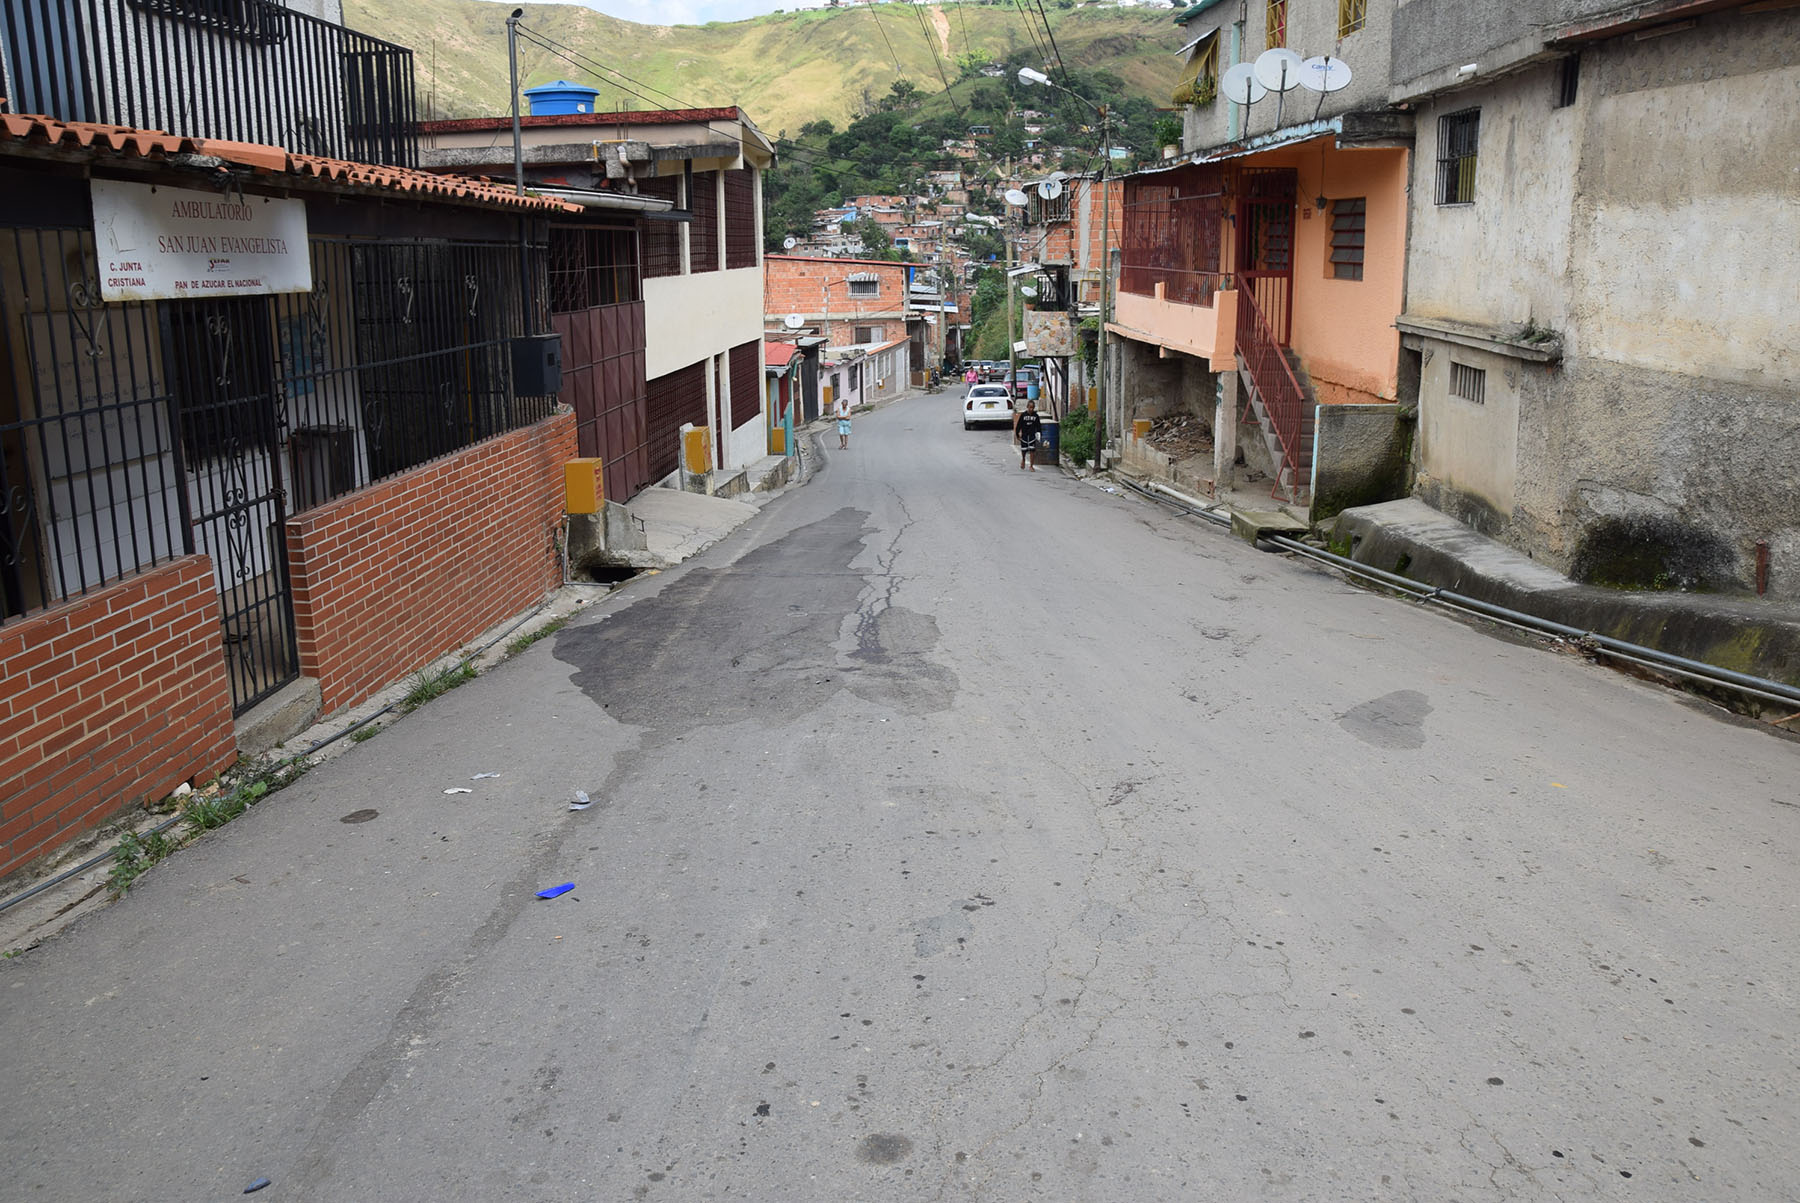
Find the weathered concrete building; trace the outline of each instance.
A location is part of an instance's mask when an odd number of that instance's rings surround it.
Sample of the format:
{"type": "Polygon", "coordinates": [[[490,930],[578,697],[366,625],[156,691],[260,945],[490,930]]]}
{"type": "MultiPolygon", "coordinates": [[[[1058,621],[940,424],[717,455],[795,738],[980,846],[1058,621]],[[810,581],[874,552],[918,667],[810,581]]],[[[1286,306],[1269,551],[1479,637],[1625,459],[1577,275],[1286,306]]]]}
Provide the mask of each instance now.
{"type": "Polygon", "coordinates": [[[1634,587],[1757,588],[1759,557],[1768,592],[1800,599],[1800,346],[1793,312],[1800,273],[1800,8],[1674,0],[1521,0],[1502,6],[1463,0],[1401,0],[1394,17],[1392,103],[1416,108],[1418,153],[1411,177],[1403,378],[1419,399],[1418,493],[1436,507],[1580,580],[1634,587]]]}

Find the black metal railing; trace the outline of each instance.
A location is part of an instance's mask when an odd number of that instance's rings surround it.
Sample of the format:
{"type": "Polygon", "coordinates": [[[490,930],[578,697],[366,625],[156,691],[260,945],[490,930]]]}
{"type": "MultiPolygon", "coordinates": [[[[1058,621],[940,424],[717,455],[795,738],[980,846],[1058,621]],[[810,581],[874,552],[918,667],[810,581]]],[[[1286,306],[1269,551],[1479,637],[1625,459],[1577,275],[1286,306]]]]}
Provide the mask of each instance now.
{"type": "Polygon", "coordinates": [[[274,0],[0,0],[0,54],[6,66],[8,109],[66,120],[153,129],[181,135],[276,145],[298,153],[399,166],[417,166],[416,104],[411,50],[289,9],[274,0]]]}
{"type": "Polygon", "coordinates": [[[232,699],[240,712],[280,688],[298,672],[285,540],[286,516],[550,415],[555,398],[517,395],[509,351],[515,337],[549,328],[542,243],[529,246],[534,292],[522,294],[518,243],[419,239],[313,238],[310,243],[313,288],[307,293],[168,301],[102,302],[91,230],[0,227],[0,362],[13,365],[23,390],[0,388],[0,623],[43,609],[185,554],[204,552],[214,561],[232,699]]]}

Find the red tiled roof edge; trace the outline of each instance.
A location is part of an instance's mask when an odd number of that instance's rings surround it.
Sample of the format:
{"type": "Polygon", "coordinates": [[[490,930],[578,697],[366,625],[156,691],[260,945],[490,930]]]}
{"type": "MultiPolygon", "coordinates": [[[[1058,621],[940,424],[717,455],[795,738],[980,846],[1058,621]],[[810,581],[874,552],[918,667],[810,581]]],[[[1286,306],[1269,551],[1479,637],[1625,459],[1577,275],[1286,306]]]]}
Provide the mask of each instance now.
{"type": "Polygon", "coordinates": [[[557,198],[517,194],[513,189],[464,177],[444,176],[408,168],[391,167],[289,153],[280,147],[226,140],[196,139],[160,131],[91,123],[65,122],[44,115],[0,113],[0,145],[19,143],[100,154],[109,151],[123,157],[154,161],[180,154],[210,155],[241,166],[275,174],[293,174],[382,191],[419,194],[433,197],[552,212],[578,212],[581,206],[557,198]]]}

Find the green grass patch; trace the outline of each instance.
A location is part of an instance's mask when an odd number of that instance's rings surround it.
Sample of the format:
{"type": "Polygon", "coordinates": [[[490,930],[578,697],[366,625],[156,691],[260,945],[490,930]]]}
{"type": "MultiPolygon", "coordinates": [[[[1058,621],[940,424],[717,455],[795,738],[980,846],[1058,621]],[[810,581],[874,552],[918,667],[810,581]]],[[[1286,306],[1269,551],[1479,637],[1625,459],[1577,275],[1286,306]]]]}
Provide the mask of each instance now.
{"type": "Polygon", "coordinates": [[[415,675],[412,686],[402,701],[403,708],[409,712],[475,678],[477,674],[472,666],[464,664],[437,671],[425,671],[415,675]]]}
{"type": "Polygon", "coordinates": [[[359,728],[351,733],[350,737],[354,743],[362,743],[374,738],[381,729],[377,726],[373,724],[359,728]]]}
{"type": "Polygon", "coordinates": [[[548,623],[534,631],[513,640],[507,645],[510,654],[519,654],[540,640],[556,633],[565,627],[572,616],[563,616],[548,623]]]}
{"type": "Polygon", "coordinates": [[[268,765],[259,765],[218,794],[191,794],[179,800],[183,824],[167,831],[153,831],[145,834],[127,833],[113,849],[113,864],[106,878],[114,899],[124,894],[142,873],[202,833],[230,822],[269,794],[293,782],[306,773],[308,766],[295,761],[268,765]]]}

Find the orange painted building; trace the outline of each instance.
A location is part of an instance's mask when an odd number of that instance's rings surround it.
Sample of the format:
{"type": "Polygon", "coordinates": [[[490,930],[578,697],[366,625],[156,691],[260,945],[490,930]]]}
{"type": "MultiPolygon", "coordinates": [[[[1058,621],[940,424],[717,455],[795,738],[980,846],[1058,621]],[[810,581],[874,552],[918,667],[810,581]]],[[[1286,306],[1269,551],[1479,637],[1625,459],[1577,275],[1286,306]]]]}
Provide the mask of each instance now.
{"type": "Polygon", "coordinates": [[[1311,485],[1315,448],[1315,406],[1394,402],[1398,395],[1400,345],[1394,321],[1403,304],[1409,150],[1382,127],[1352,138],[1333,120],[1320,129],[1290,130],[1268,147],[1234,147],[1128,178],[1120,275],[1111,333],[1121,340],[1121,354],[1186,355],[1205,361],[1205,372],[1227,377],[1231,390],[1241,382],[1268,447],[1274,475],[1296,497],[1311,485]]]}

